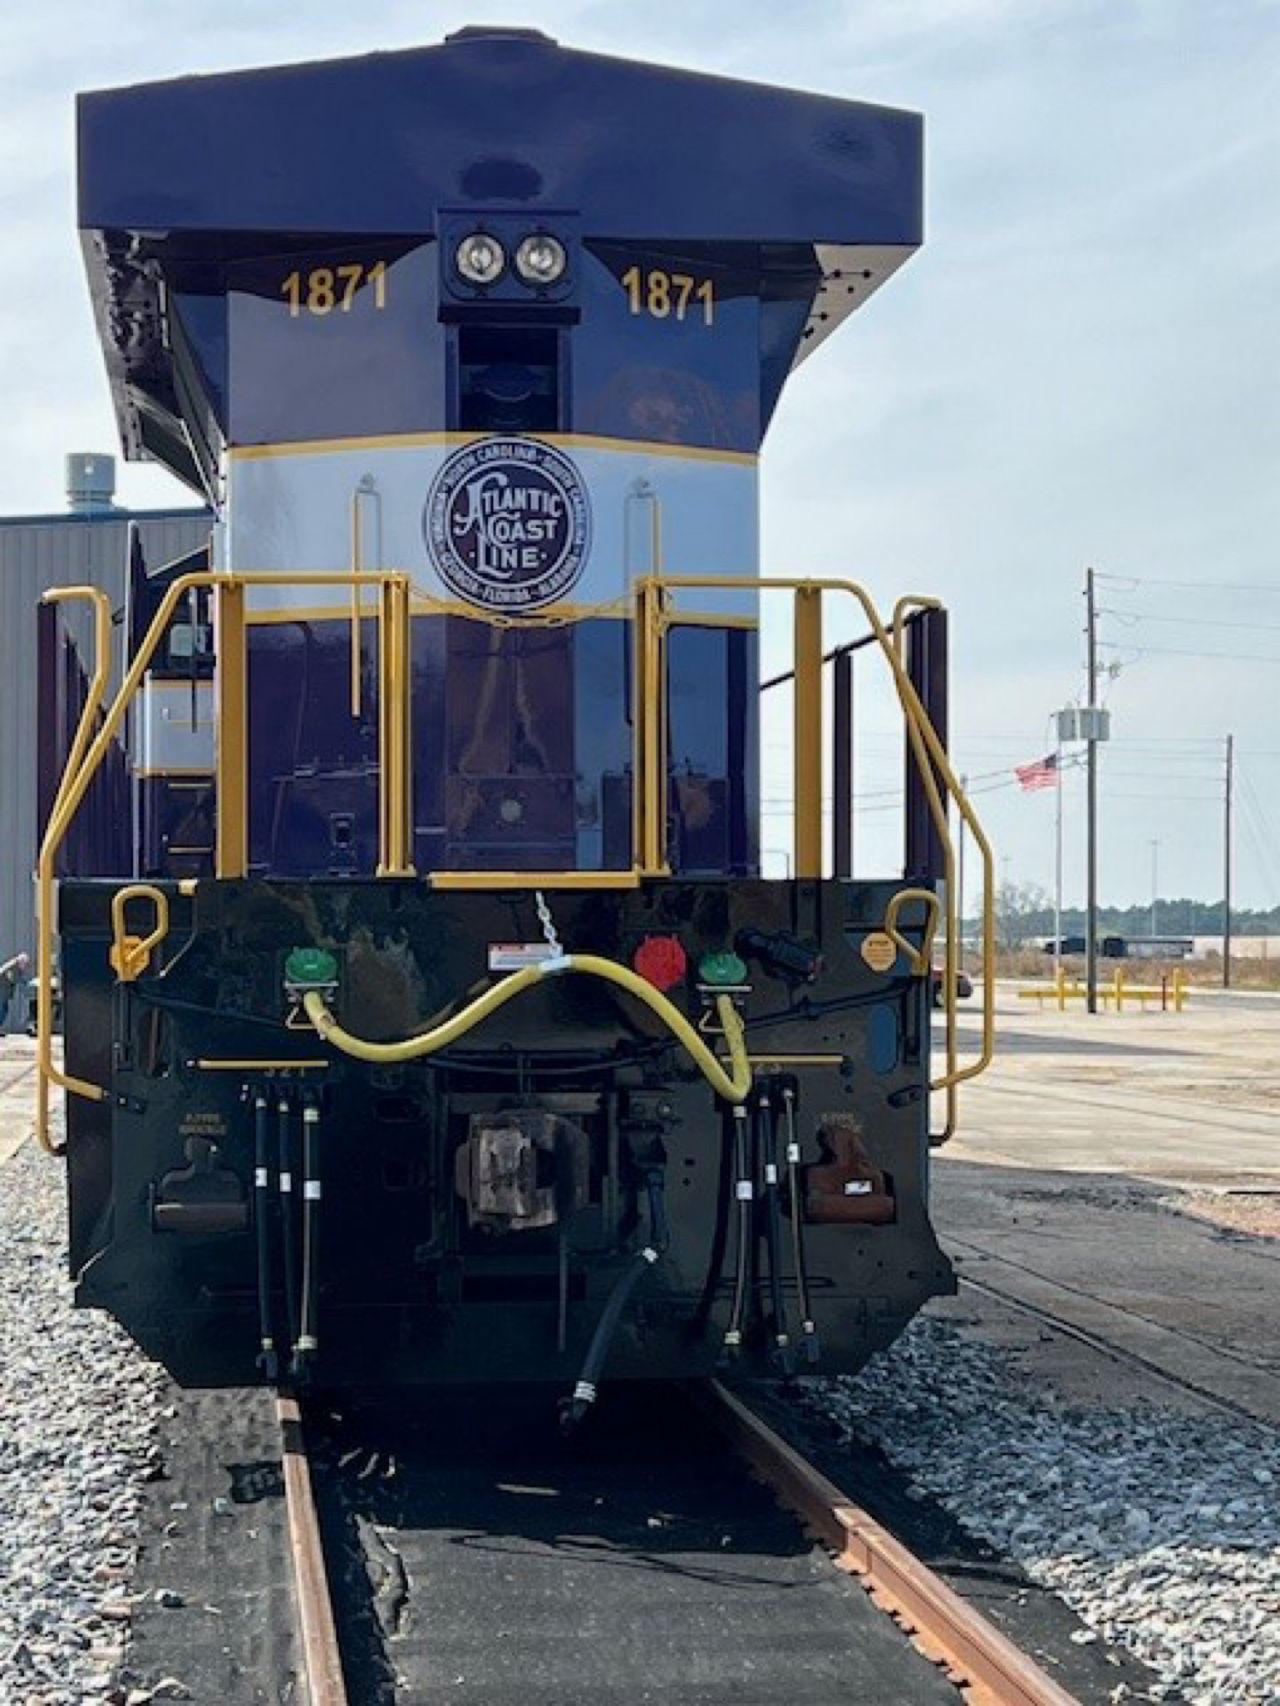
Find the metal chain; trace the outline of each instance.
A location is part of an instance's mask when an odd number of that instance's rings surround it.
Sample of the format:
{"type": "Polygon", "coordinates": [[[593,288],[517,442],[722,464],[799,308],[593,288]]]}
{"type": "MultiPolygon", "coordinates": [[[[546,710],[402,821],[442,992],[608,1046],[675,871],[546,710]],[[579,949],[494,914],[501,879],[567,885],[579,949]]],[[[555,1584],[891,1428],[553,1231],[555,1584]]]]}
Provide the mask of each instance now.
{"type": "Polygon", "coordinates": [[[538,889],[535,893],[536,912],[547,943],[553,955],[559,957],[564,951],[555,926],[548,904],[542,891],[538,889]]]}

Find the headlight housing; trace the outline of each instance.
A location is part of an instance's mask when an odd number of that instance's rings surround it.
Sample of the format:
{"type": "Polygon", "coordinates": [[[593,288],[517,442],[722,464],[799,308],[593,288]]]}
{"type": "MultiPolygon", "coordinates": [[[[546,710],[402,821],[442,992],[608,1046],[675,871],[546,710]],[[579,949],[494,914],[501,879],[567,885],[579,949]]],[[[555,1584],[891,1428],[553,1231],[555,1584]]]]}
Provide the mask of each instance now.
{"type": "Polygon", "coordinates": [[[462,238],[458,244],[454,256],[455,266],[460,276],[469,283],[478,286],[489,286],[500,278],[506,266],[506,255],[499,240],[484,231],[475,231],[462,238]]]}
{"type": "Polygon", "coordinates": [[[566,270],[567,254],[564,246],[557,238],[546,232],[533,232],[523,238],[518,247],[515,258],[515,270],[524,283],[536,287],[550,286],[558,282],[566,270]]]}

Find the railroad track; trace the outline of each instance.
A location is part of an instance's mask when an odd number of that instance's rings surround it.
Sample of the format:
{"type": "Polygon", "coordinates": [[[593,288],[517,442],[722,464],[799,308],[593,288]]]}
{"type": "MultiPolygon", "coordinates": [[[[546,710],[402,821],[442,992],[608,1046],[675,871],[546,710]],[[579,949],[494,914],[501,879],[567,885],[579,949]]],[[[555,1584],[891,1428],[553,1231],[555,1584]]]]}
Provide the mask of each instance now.
{"type": "MultiPolygon", "coordinates": [[[[995,1285],[989,1280],[977,1280],[973,1274],[958,1273],[961,1290],[973,1291],[1006,1309],[1028,1317],[1120,1365],[1195,1399],[1208,1409],[1280,1436],[1280,1427],[1271,1419],[1196,1380],[1180,1375],[1152,1358],[1119,1343],[1025,1297],[1021,1297],[1008,1286],[995,1285]]],[[[1204,1342],[1187,1335],[1169,1332],[1169,1336],[1199,1346],[1204,1342]]],[[[1224,1361],[1240,1361],[1233,1356],[1225,1356],[1224,1361]]]]}
{"type": "MultiPolygon", "coordinates": [[[[695,1423],[695,1410],[826,1550],[836,1571],[857,1580],[866,1591],[843,1602],[850,1651],[850,1677],[863,1665],[863,1688],[817,1695],[793,1694],[795,1700],[847,1698],[934,1701],[959,1695],[973,1706],[1071,1706],[1074,1697],[738,1398],[714,1382],[682,1389],[685,1423],[695,1423]],[[918,1665],[880,1614],[885,1614],[935,1669],[918,1665]],[[920,1672],[913,1685],[898,1674],[880,1684],[885,1669],[909,1673],[914,1662],[920,1672]],[[866,1599],[877,1609],[869,1617],[879,1628],[868,1642],[866,1599]],[[882,1666],[867,1693],[865,1666],[882,1666]],[[858,1647],[876,1649],[875,1659],[853,1656],[858,1647]]],[[[310,1706],[364,1706],[365,1701],[392,1696],[353,1672],[353,1643],[345,1639],[345,1612],[335,1586],[351,1567],[325,1553],[334,1524],[324,1520],[316,1493],[327,1471],[307,1454],[313,1427],[294,1399],[281,1398],[279,1408],[299,1639],[310,1706]]],[[[616,1550],[598,1535],[584,1535],[577,1517],[568,1517],[550,1544],[573,1565],[585,1561],[599,1584],[602,1568],[638,1572],[652,1569],[675,1573],[677,1590],[715,1581],[751,1606],[765,1603],[758,1589],[794,1591],[819,1586],[822,1600],[840,1602],[839,1592],[804,1575],[767,1583],[729,1558],[718,1568],[699,1553],[697,1563],[656,1564],[633,1545],[616,1550]]],[[[481,1571],[502,1574],[520,1548],[465,1521],[448,1537],[433,1574],[447,1574],[450,1546],[478,1552],[481,1571]]],[[[608,1699],[703,1699],[692,1676],[689,1694],[657,1691],[609,1693],[608,1699]]],[[[549,1500],[557,1496],[556,1486],[498,1484],[501,1491],[549,1500]]],[[[433,1699],[433,1683],[417,1683],[402,1656],[396,1670],[408,1670],[406,1699],[433,1699]]],[[[384,1445],[371,1448],[369,1464],[383,1463],[387,1476],[404,1472],[384,1445]]],[[[806,1610],[803,1593],[786,1631],[801,1636],[806,1610]]],[[[449,1641],[444,1628],[423,1632],[427,1648],[449,1641]]],[[[555,1605],[543,1603],[538,1633],[555,1622],[555,1605]]],[[[581,1698],[604,1699],[584,1678],[581,1698]]],[[[798,1538],[787,1550],[801,1555],[808,1549],[798,1538]]],[[[723,1518],[726,1529],[740,1519],[737,1509],[723,1518]]],[[[651,1528],[678,1519],[650,1516],[651,1528]]],[[[625,1672],[627,1655],[620,1645],[617,1665],[625,1672]]],[[[329,1424],[317,1418],[313,1432],[322,1435],[329,1424]]],[[[759,1700],[775,1697],[771,1692],[739,1696],[759,1700]]],[[[714,1667],[714,1649],[698,1655],[714,1667]]],[[[625,1685],[625,1675],[612,1678],[613,1690],[625,1685]]],[[[536,1652],[529,1650],[529,1670],[539,1662],[536,1652]]],[[[434,1510],[428,1523],[446,1526],[434,1510]]],[[[776,1538],[762,1550],[778,1552],[776,1538]]],[[[496,1630],[485,1631],[496,1648],[496,1630]]],[[[510,1697],[525,1698],[523,1685],[510,1697]]],[[[595,1495],[597,1508],[610,1501],[595,1495]]]]}

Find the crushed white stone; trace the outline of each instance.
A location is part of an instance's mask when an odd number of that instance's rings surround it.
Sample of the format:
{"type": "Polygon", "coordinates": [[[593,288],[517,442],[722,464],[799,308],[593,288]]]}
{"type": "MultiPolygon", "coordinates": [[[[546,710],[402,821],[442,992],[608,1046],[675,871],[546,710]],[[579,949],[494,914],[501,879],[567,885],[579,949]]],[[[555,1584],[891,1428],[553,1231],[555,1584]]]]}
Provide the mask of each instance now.
{"type": "Polygon", "coordinates": [[[73,1312],[65,1259],[65,1167],[30,1144],[0,1168],[0,1701],[32,1706],[69,1706],[126,1699],[121,1666],[128,1636],[142,1483],[158,1471],[160,1452],[156,1428],[162,1377],[109,1319],[95,1311],[73,1312]]]}
{"type": "Polygon", "coordinates": [[[1031,1578],[1058,1593],[1097,1636],[1130,1649],[1160,1676],[1155,1697],[1200,1706],[1280,1706],[1280,1436],[1243,1420],[1151,1404],[1099,1408],[1066,1404],[1050,1390],[1028,1384],[1016,1353],[974,1342],[947,1324],[924,1317],[859,1376],[807,1382],[808,1400],[836,1419],[843,1432],[878,1446],[969,1530],[1021,1564],[1031,1578]]]}

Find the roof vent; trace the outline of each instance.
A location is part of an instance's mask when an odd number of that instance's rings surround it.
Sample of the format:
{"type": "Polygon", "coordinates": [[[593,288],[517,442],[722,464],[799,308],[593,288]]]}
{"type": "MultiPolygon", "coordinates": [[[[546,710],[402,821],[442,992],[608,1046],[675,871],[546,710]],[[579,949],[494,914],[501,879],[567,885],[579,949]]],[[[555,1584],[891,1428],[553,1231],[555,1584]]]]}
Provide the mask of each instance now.
{"type": "Polygon", "coordinates": [[[94,453],[69,453],[65,459],[65,476],[67,503],[71,513],[83,515],[106,513],[115,511],[114,497],[116,481],[114,456],[94,453]]]}
{"type": "Polygon", "coordinates": [[[443,38],[446,45],[485,40],[513,40],[553,46],[557,45],[555,39],[538,29],[515,26],[493,25],[464,26],[443,38]]]}

